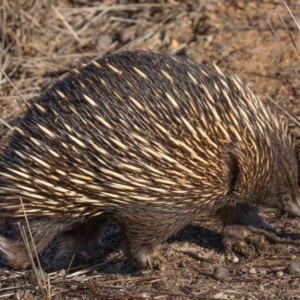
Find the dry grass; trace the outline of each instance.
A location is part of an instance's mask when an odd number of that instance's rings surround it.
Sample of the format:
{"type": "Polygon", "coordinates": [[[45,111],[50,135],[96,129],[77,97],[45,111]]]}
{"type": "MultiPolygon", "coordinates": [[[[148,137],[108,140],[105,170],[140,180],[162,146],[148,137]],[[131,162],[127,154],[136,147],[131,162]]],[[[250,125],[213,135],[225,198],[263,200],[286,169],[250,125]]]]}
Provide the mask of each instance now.
{"type": "MultiPolygon", "coordinates": [[[[184,17],[184,7],[174,2],[154,1],[150,3],[118,4],[114,1],[73,1],[74,5],[67,1],[25,1],[19,0],[13,1],[3,0],[1,23],[1,34],[2,38],[1,49],[2,68],[25,99],[32,99],[59,77],[66,73],[72,66],[76,66],[76,62],[87,63],[92,59],[96,59],[114,51],[124,48],[132,49],[139,48],[156,50],[158,46],[158,39],[167,24],[171,25],[184,17]]],[[[16,110],[18,93],[1,73],[0,77],[2,102],[0,113],[4,118],[12,117],[13,113],[20,112],[21,108],[16,110]]]]}

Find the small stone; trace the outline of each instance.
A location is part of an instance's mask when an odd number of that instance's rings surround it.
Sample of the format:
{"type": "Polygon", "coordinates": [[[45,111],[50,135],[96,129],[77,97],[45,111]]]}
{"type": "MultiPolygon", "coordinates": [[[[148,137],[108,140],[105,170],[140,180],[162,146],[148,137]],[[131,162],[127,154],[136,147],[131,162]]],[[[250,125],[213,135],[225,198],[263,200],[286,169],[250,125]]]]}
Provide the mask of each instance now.
{"type": "Polygon", "coordinates": [[[264,268],[257,268],[257,272],[264,275],[267,274],[267,270],[264,268]]]}
{"type": "Polygon", "coordinates": [[[300,261],[298,260],[292,260],[285,269],[284,272],[290,275],[298,275],[299,277],[300,273],[300,261]]]}
{"type": "Polygon", "coordinates": [[[235,255],[232,259],[232,262],[236,263],[239,262],[239,258],[236,256],[235,255]]]}
{"type": "Polygon", "coordinates": [[[255,268],[250,268],[249,271],[250,274],[256,274],[257,272],[255,268]]]}
{"type": "Polygon", "coordinates": [[[239,262],[239,258],[234,254],[231,252],[227,252],[229,253],[225,253],[225,259],[228,261],[235,263],[239,262]]]}
{"type": "Polygon", "coordinates": [[[220,292],[216,294],[213,296],[213,299],[228,299],[227,295],[226,295],[222,292],[220,292]]]}
{"type": "Polygon", "coordinates": [[[216,266],[214,269],[214,271],[212,277],[217,280],[221,280],[222,281],[227,279],[228,277],[228,273],[229,275],[228,269],[221,266],[216,266]]]}
{"type": "Polygon", "coordinates": [[[97,47],[98,51],[100,49],[105,49],[112,44],[113,41],[112,40],[111,36],[110,36],[106,34],[102,34],[104,35],[100,35],[97,40],[97,47]]]}
{"type": "Polygon", "coordinates": [[[283,276],[283,272],[281,271],[279,271],[275,274],[279,277],[282,277],[283,276]]]}

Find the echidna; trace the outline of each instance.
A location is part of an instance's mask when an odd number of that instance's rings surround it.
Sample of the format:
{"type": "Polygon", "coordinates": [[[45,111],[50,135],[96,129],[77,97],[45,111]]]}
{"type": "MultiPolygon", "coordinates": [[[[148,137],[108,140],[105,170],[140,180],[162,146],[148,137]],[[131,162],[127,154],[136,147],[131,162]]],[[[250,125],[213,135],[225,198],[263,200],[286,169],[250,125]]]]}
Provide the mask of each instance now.
{"type": "MultiPolygon", "coordinates": [[[[41,252],[59,232],[62,236],[62,249],[57,256],[56,260],[75,252],[89,251],[95,247],[107,220],[116,222],[123,231],[125,253],[140,267],[147,267],[155,253],[156,247],[201,213],[213,214],[221,219],[224,226],[223,243],[226,249],[237,249],[237,244],[246,247],[245,238],[256,228],[270,227],[257,215],[256,206],[262,204],[268,207],[276,207],[300,217],[297,182],[297,165],[293,143],[287,131],[287,126],[269,105],[263,104],[237,76],[223,74],[218,68],[212,69],[172,55],[138,51],[124,51],[93,62],[56,83],[35,102],[15,129],[0,162],[1,217],[10,220],[10,225],[17,227],[17,222],[24,223],[24,215],[20,202],[22,198],[37,251],[41,252]]],[[[28,258],[21,238],[18,234],[14,239],[0,236],[0,251],[12,267],[18,268],[28,266],[28,258]]]]}

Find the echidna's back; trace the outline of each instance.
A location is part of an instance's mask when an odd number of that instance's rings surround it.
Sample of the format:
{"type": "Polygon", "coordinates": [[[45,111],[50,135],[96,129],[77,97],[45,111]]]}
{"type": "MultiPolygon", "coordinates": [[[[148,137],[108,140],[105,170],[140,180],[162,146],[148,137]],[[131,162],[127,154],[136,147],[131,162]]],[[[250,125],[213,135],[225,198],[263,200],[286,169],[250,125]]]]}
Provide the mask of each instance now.
{"type": "Polygon", "coordinates": [[[42,96],[27,114],[16,130],[1,162],[1,175],[7,184],[1,188],[1,193],[9,196],[9,201],[2,203],[3,209],[13,211],[15,215],[23,215],[18,205],[20,195],[27,206],[27,215],[39,213],[47,215],[58,213],[96,215],[107,209],[138,202],[150,205],[197,205],[198,209],[213,205],[229,192],[232,169],[239,161],[228,161],[229,157],[223,157],[224,149],[232,147],[253,165],[248,171],[249,177],[264,173],[258,170],[268,157],[257,155],[257,146],[271,154],[274,140],[284,142],[287,138],[276,117],[234,76],[228,77],[218,72],[180,58],[148,52],[134,52],[126,51],[105,58],[69,75],[66,79],[58,82],[42,96]]]}

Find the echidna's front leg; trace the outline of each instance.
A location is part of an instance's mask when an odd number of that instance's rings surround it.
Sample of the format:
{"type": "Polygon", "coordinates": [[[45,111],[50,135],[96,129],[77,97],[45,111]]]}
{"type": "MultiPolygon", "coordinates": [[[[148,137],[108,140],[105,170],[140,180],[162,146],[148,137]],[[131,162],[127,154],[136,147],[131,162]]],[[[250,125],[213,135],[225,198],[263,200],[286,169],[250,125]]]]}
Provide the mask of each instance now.
{"type": "Polygon", "coordinates": [[[234,207],[222,208],[217,212],[217,216],[220,218],[224,225],[222,237],[222,241],[227,257],[231,257],[233,253],[239,253],[247,257],[251,256],[255,251],[255,249],[260,251],[265,249],[268,244],[267,240],[277,241],[276,235],[269,231],[274,231],[274,228],[265,222],[258,214],[256,209],[247,205],[238,205],[234,207]]]}
{"type": "Polygon", "coordinates": [[[137,268],[158,267],[162,267],[166,261],[157,251],[157,246],[165,241],[190,221],[190,217],[178,214],[172,214],[171,209],[167,212],[163,208],[157,209],[146,207],[136,207],[133,209],[128,209],[118,214],[117,221],[121,228],[124,235],[124,238],[122,246],[124,254],[128,257],[137,268]]]}

